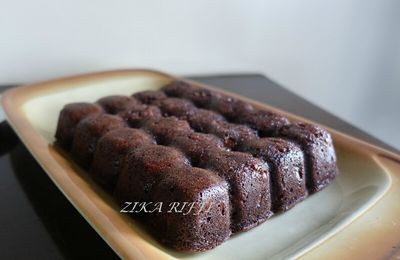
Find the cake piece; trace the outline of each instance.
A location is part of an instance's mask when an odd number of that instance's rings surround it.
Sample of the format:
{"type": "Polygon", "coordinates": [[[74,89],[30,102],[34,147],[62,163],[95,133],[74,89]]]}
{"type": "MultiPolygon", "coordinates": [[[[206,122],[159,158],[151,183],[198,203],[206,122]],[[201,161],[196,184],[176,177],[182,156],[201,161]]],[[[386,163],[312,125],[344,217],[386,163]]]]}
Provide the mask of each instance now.
{"type": "Polygon", "coordinates": [[[158,144],[168,144],[172,142],[177,136],[183,135],[187,135],[193,132],[188,123],[175,117],[167,117],[163,118],[157,119],[147,121],[143,128],[146,131],[152,134],[156,139],[158,144]]]}
{"type": "Polygon", "coordinates": [[[277,114],[270,111],[253,109],[253,106],[248,103],[218,92],[194,86],[181,81],[175,81],[161,88],[165,93],[170,96],[188,99],[198,106],[212,110],[227,118],[229,120],[236,123],[248,125],[258,131],[259,131],[260,135],[265,137],[267,136],[271,137],[284,125],[289,124],[289,120],[285,117],[277,114]]]}
{"type": "Polygon", "coordinates": [[[96,148],[97,141],[105,134],[110,131],[127,126],[125,123],[120,117],[108,114],[98,114],[100,115],[91,116],[84,119],[77,125],[74,137],[73,139],[71,152],[76,161],[84,168],[88,168],[92,161],[94,152],[96,148]]]}
{"type": "Polygon", "coordinates": [[[147,104],[158,104],[158,102],[168,97],[166,95],[164,92],[160,91],[149,90],[147,91],[142,91],[134,94],[133,97],[141,101],[142,103],[147,104]]]}
{"type": "Polygon", "coordinates": [[[183,97],[189,93],[189,92],[192,87],[192,85],[183,81],[179,80],[175,80],[177,81],[172,81],[161,88],[162,91],[166,93],[165,94],[171,97],[183,97]]]}
{"type": "Polygon", "coordinates": [[[258,138],[256,131],[247,126],[243,125],[233,124],[226,121],[224,117],[214,111],[203,109],[197,109],[193,107],[191,103],[183,99],[179,99],[167,98],[161,104],[162,111],[166,111],[166,114],[175,116],[183,120],[187,120],[192,128],[196,131],[206,133],[210,133],[222,138],[226,147],[231,149],[248,140],[258,138]],[[163,103],[166,105],[163,107],[163,103]]]}
{"type": "Polygon", "coordinates": [[[185,99],[175,98],[165,98],[167,99],[163,99],[160,103],[159,106],[164,116],[175,116],[181,119],[185,120],[190,117],[197,113],[198,110],[191,101],[185,99]]]}
{"type": "Polygon", "coordinates": [[[175,118],[164,118],[164,122],[150,128],[150,132],[156,137],[165,136],[170,136],[163,142],[173,146],[177,147],[192,160],[192,164],[215,171],[220,176],[227,181],[230,187],[231,193],[232,214],[235,216],[232,222],[232,231],[235,232],[243,231],[257,225],[266,219],[271,216],[270,185],[267,165],[263,162],[253,157],[249,154],[225,151],[220,140],[216,136],[196,133],[188,133],[189,129],[186,122],[175,118]],[[174,135],[169,134],[172,128],[174,135]]]}
{"type": "Polygon", "coordinates": [[[244,114],[252,112],[254,109],[250,104],[221,93],[207,89],[195,86],[182,81],[174,81],[167,85],[161,89],[169,96],[173,97],[177,97],[187,99],[191,101],[197,106],[201,108],[206,108],[214,111],[219,113],[224,116],[230,120],[232,120],[244,114]]]}
{"type": "Polygon", "coordinates": [[[108,96],[100,99],[96,102],[101,106],[102,106],[105,111],[110,114],[116,114],[131,107],[131,106],[139,104],[139,102],[135,99],[127,96],[119,95],[114,95],[112,96],[108,96]]]}
{"type": "Polygon", "coordinates": [[[214,150],[212,154],[205,160],[201,162],[200,167],[212,170],[225,180],[229,186],[231,205],[231,229],[233,233],[249,230],[268,219],[272,214],[271,208],[270,185],[270,176],[267,164],[264,162],[251,156],[250,154],[237,152],[214,150]]]}
{"type": "Polygon", "coordinates": [[[166,245],[181,251],[203,251],[211,249],[217,246],[227,239],[231,235],[230,224],[230,206],[228,190],[226,182],[211,172],[203,169],[191,167],[187,169],[177,169],[166,175],[158,184],[153,193],[152,200],[162,202],[165,210],[147,215],[147,223],[156,236],[166,245]]]}
{"type": "Polygon", "coordinates": [[[262,110],[256,110],[250,113],[244,113],[239,117],[237,117],[233,120],[237,123],[245,124],[258,131],[261,137],[269,137],[274,136],[278,133],[279,129],[285,125],[289,125],[289,120],[285,117],[277,114],[270,111],[262,110]]]}
{"type": "Polygon", "coordinates": [[[191,114],[187,117],[187,120],[191,126],[195,131],[209,133],[210,131],[210,126],[217,123],[218,122],[226,121],[224,117],[217,113],[209,110],[203,109],[197,109],[195,113],[191,114]]]}
{"type": "Polygon", "coordinates": [[[248,140],[253,139],[258,137],[256,132],[250,128],[244,125],[239,125],[230,123],[226,121],[223,117],[218,114],[214,112],[209,110],[199,109],[195,114],[188,116],[188,121],[193,129],[200,132],[208,133],[213,134],[219,137],[224,140],[224,145],[228,148],[233,148],[238,145],[248,140]]]}
{"type": "Polygon", "coordinates": [[[121,167],[123,158],[130,149],[134,149],[146,144],[155,144],[154,139],[149,135],[143,131],[137,129],[127,128],[120,128],[109,132],[100,138],[97,144],[91,169],[91,173],[94,180],[107,189],[113,190],[121,167]]]}
{"type": "Polygon", "coordinates": [[[102,112],[102,108],[97,105],[89,103],[72,103],[64,106],[59,115],[56,133],[55,135],[57,142],[63,149],[68,150],[70,149],[75,132],[76,127],[81,120],[86,117],[90,115],[100,114],[102,112]]]}
{"type": "Polygon", "coordinates": [[[318,191],[322,189],[332,181],[337,176],[338,172],[335,152],[330,134],[324,129],[316,125],[299,122],[282,127],[277,135],[287,138],[296,142],[301,146],[305,156],[306,178],[306,182],[307,188],[310,194],[318,191]]]}
{"type": "Polygon", "coordinates": [[[254,110],[253,106],[246,102],[242,101],[221,93],[216,92],[212,96],[211,102],[205,106],[212,110],[220,113],[227,118],[232,121],[234,121],[244,116],[253,112],[254,110]]]}
{"type": "Polygon", "coordinates": [[[201,107],[206,107],[211,101],[216,92],[207,89],[194,86],[183,81],[174,81],[161,88],[168,96],[174,97],[178,97],[188,99],[192,101],[196,106],[201,107]]]}
{"type": "Polygon", "coordinates": [[[205,162],[211,155],[212,151],[217,149],[220,150],[224,150],[224,145],[221,139],[213,135],[201,133],[192,133],[188,135],[178,136],[172,141],[170,145],[176,147],[182,151],[191,161],[192,165],[197,166],[201,164],[201,162],[205,162]]]}
{"type": "Polygon", "coordinates": [[[141,127],[147,121],[151,119],[161,118],[162,116],[161,112],[159,108],[155,106],[142,104],[138,104],[138,105],[131,106],[130,108],[119,113],[119,116],[123,118],[127,123],[129,126],[137,128],[141,127]]]}
{"type": "Polygon", "coordinates": [[[252,129],[244,125],[240,125],[229,123],[225,121],[216,121],[210,124],[208,128],[205,132],[213,134],[223,139],[224,145],[228,148],[233,149],[250,140],[258,139],[257,133],[252,129]]]}
{"type": "Polygon", "coordinates": [[[179,168],[187,169],[190,165],[188,159],[181,152],[174,148],[160,145],[151,144],[149,145],[143,145],[129,151],[126,156],[117,183],[114,193],[118,200],[121,204],[126,201],[135,201],[144,202],[152,201],[152,196],[157,183],[168,173],[179,168]]]}
{"type": "Polygon", "coordinates": [[[304,159],[303,153],[299,147],[295,144],[286,140],[277,138],[263,138],[256,140],[252,140],[241,147],[242,151],[249,152],[254,156],[263,159],[268,163],[270,171],[272,207],[273,212],[280,212],[285,211],[291,208],[296,204],[307,196],[307,188],[306,190],[304,159]]]}

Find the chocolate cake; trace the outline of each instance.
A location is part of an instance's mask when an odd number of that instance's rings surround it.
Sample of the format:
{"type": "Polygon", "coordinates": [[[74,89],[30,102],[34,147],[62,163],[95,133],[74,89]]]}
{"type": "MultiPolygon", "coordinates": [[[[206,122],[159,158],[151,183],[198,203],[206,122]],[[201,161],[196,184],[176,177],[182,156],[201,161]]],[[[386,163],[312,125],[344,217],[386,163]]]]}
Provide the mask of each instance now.
{"type": "Polygon", "coordinates": [[[119,113],[119,116],[123,118],[128,124],[131,127],[139,127],[143,125],[147,120],[152,119],[159,118],[162,116],[161,112],[159,108],[155,106],[142,104],[138,104],[138,105],[131,106],[130,108],[126,110],[119,113]]]}
{"type": "Polygon", "coordinates": [[[219,92],[196,86],[183,81],[173,81],[160,89],[138,92],[129,97],[120,95],[101,98],[95,103],[77,103],[66,105],[60,113],[56,134],[56,143],[66,150],[78,164],[89,171],[95,181],[113,194],[116,200],[122,207],[128,202],[146,203],[150,205],[158,203],[156,209],[148,211],[128,211],[165,245],[184,251],[203,251],[216,247],[235,233],[248,230],[260,224],[275,214],[289,210],[309,195],[322,189],[338,175],[335,152],[330,134],[319,126],[301,122],[293,122],[281,115],[252,105],[244,101],[219,92]],[[191,210],[181,210],[189,206],[191,210]]]}
{"type": "Polygon", "coordinates": [[[158,182],[166,175],[173,170],[181,169],[183,174],[190,165],[188,159],[178,150],[174,148],[155,144],[148,145],[143,145],[129,151],[125,157],[124,165],[122,166],[121,173],[118,179],[114,193],[120,202],[129,201],[150,201],[158,182]]]}
{"type": "Polygon", "coordinates": [[[189,125],[186,121],[180,120],[175,117],[163,117],[165,118],[160,118],[147,121],[144,126],[143,129],[149,133],[153,134],[159,144],[168,144],[173,141],[176,137],[189,134],[193,132],[189,125]]]}
{"type": "Polygon", "coordinates": [[[106,188],[112,190],[116,183],[120,170],[123,158],[132,147],[137,147],[146,144],[155,144],[154,139],[143,131],[137,129],[127,128],[120,128],[109,132],[99,139],[97,144],[91,169],[92,176],[97,182],[106,188]]]}
{"type": "Polygon", "coordinates": [[[175,98],[167,98],[162,100],[161,100],[159,104],[161,110],[165,116],[175,116],[185,120],[186,119],[190,118],[195,115],[198,109],[197,109],[191,101],[183,99],[175,98]]]}
{"type": "Polygon", "coordinates": [[[115,96],[110,96],[99,99],[97,102],[100,106],[102,106],[105,111],[110,114],[116,114],[119,112],[123,111],[136,104],[138,104],[138,102],[136,99],[125,96],[119,95],[113,95],[115,96]]]}
{"type": "Polygon", "coordinates": [[[289,120],[282,116],[272,112],[263,110],[256,110],[249,113],[244,114],[239,117],[236,117],[234,121],[241,124],[245,124],[258,131],[259,137],[265,137],[272,136],[276,135],[280,128],[284,126],[289,124],[289,120]]]}
{"type": "Polygon", "coordinates": [[[58,144],[65,149],[69,150],[71,146],[75,132],[76,127],[81,120],[89,115],[93,115],[98,114],[102,112],[102,108],[97,105],[89,103],[72,103],[66,105],[61,111],[59,116],[57,128],[55,136],[58,144]]]}
{"type": "Polygon", "coordinates": [[[211,155],[212,151],[217,150],[226,150],[223,143],[221,139],[213,135],[206,134],[202,133],[194,132],[187,135],[178,136],[172,141],[170,145],[178,148],[185,153],[185,154],[190,160],[193,165],[197,166],[208,159],[211,155]]]}
{"type": "Polygon", "coordinates": [[[158,184],[152,196],[152,200],[163,202],[165,206],[174,203],[192,202],[194,206],[191,210],[196,214],[178,214],[165,211],[158,213],[150,214],[146,222],[153,233],[166,245],[174,248],[178,250],[189,251],[203,251],[209,248],[213,248],[229,238],[231,231],[230,220],[231,222],[230,202],[227,183],[212,172],[199,168],[191,167],[183,171],[178,168],[166,175],[158,184]]]}
{"type": "Polygon", "coordinates": [[[112,130],[120,128],[125,127],[125,123],[120,117],[108,114],[98,114],[100,115],[91,116],[87,117],[80,121],[76,128],[72,144],[71,153],[77,162],[79,164],[83,167],[86,168],[90,167],[93,157],[96,148],[97,142],[103,135],[112,130]]]}
{"type": "MultiPolygon", "coordinates": [[[[223,116],[213,111],[208,110],[204,109],[196,109],[195,113],[190,113],[190,116],[188,116],[187,120],[193,129],[199,132],[204,132],[208,133],[214,128],[213,125],[217,125],[220,122],[224,122],[225,120],[223,116]]],[[[177,114],[173,114],[171,115],[178,116],[178,114],[177,114]]]]}
{"type": "Polygon", "coordinates": [[[307,196],[307,192],[305,178],[304,155],[299,146],[292,142],[278,138],[259,138],[261,139],[251,141],[242,146],[242,151],[251,153],[255,157],[260,158],[266,161],[270,167],[271,179],[271,190],[272,208],[274,212],[286,211],[292,207],[307,196]]]}
{"type": "Polygon", "coordinates": [[[141,101],[142,103],[149,104],[155,103],[164,99],[167,98],[166,94],[163,92],[159,91],[147,90],[149,91],[144,91],[133,94],[133,97],[141,101]]]}
{"type": "Polygon", "coordinates": [[[163,87],[163,91],[170,97],[177,97],[186,99],[190,100],[199,107],[206,107],[214,98],[218,93],[207,89],[201,88],[196,87],[183,81],[174,81],[169,84],[163,87]]]}
{"type": "MultiPolygon", "coordinates": [[[[177,135],[170,139],[171,146],[177,147],[191,159],[191,164],[206,169],[212,170],[227,182],[230,191],[232,219],[231,228],[233,233],[250,229],[266,219],[272,214],[271,210],[270,193],[270,183],[268,169],[268,165],[263,161],[257,159],[246,153],[235,152],[224,149],[222,140],[214,136],[197,133],[191,133],[186,130],[188,126],[186,121],[178,120],[174,118],[165,118],[161,121],[169,120],[168,129],[182,129],[181,124],[184,122],[185,130],[173,132],[177,135]]],[[[160,136],[159,132],[156,136],[160,136]]]]}
{"type": "Polygon", "coordinates": [[[233,233],[247,230],[255,226],[269,218],[272,214],[271,208],[270,187],[270,176],[267,164],[264,162],[255,158],[249,154],[238,152],[214,150],[202,163],[200,167],[210,169],[219,174],[228,183],[231,205],[231,229],[233,233]]]}
{"type": "Polygon", "coordinates": [[[336,176],[338,172],[336,161],[336,156],[331,137],[329,133],[324,129],[318,126],[305,123],[295,123],[282,127],[279,132],[280,136],[288,138],[300,144],[305,155],[305,159],[307,187],[309,192],[312,193],[319,191],[332,181],[336,176]]]}

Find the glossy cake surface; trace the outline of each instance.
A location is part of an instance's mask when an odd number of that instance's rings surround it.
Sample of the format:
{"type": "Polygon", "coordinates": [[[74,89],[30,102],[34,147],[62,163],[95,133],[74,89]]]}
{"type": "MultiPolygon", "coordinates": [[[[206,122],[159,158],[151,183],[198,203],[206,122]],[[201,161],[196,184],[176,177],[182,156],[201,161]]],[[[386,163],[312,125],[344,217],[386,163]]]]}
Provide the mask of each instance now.
{"type": "Polygon", "coordinates": [[[157,91],[143,91],[129,96],[110,96],[102,98],[95,103],[75,103],[66,105],[60,113],[56,134],[56,141],[82,167],[89,170],[94,180],[113,194],[118,203],[132,202],[161,203],[165,206],[162,210],[156,210],[151,213],[140,212],[131,215],[139,220],[163,243],[178,250],[189,251],[205,251],[219,245],[234,233],[248,230],[262,223],[273,215],[290,209],[309,195],[322,189],[338,175],[335,152],[330,134],[324,128],[302,122],[291,122],[286,117],[267,110],[257,108],[243,101],[215,91],[203,88],[181,81],[174,81],[157,91]],[[190,211],[171,211],[170,205],[190,206],[190,211]]]}

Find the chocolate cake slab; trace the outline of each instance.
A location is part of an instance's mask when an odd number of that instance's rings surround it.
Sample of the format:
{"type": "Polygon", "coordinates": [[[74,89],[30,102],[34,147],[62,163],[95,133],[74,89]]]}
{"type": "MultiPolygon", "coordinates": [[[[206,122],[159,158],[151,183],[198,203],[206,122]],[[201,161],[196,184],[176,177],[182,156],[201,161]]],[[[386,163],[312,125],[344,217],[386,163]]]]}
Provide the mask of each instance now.
{"type": "Polygon", "coordinates": [[[119,117],[108,114],[97,114],[99,115],[90,116],[83,118],[77,125],[72,142],[71,153],[74,158],[79,165],[87,169],[91,165],[98,140],[105,134],[112,130],[121,128],[125,127],[126,123],[119,117]]]}
{"type": "Polygon", "coordinates": [[[146,144],[155,144],[155,140],[149,135],[143,131],[131,128],[119,128],[106,134],[99,139],[94,155],[92,166],[90,170],[93,178],[101,185],[107,189],[113,190],[116,184],[123,160],[128,151],[133,147],[137,147],[146,144]]]}
{"type": "Polygon", "coordinates": [[[60,113],[58,121],[56,133],[56,137],[58,144],[66,150],[70,149],[77,125],[82,119],[89,115],[94,115],[98,114],[102,112],[102,108],[95,104],[80,102],[82,103],[72,103],[64,106],[64,107],[60,113]]]}
{"type": "MultiPolygon", "coordinates": [[[[203,186],[202,178],[220,178],[219,192],[211,204],[228,209],[223,215],[215,208],[209,210],[211,215],[204,220],[208,213],[201,212],[198,216],[172,215],[157,211],[154,215],[138,214],[134,216],[150,227],[164,231],[156,235],[161,241],[177,250],[204,251],[219,245],[231,234],[249,230],[264,222],[274,214],[287,211],[306,198],[306,196],[322,189],[332,181],[338,173],[334,148],[329,134],[324,128],[301,122],[292,122],[284,116],[252,105],[234,97],[181,81],[173,81],[156,91],[146,91],[135,93],[131,96],[115,95],[101,98],[94,105],[80,105],[83,112],[75,111],[79,105],[67,105],[61,112],[56,138],[61,144],[72,138],[66,127],[76,125],[73,135],[71,153],[76,162],[83,167],[91,169],[91,175],[99,184],[113,192],[120,206],[129,201],[152,203],[158,198],[162,202],[193,203],[185,198],[202,198],[209,187],[203,186]],[[193,180],[189,180],[192,173],[209,175],[193,180]],[[74,113],[80,115],[73,120],[68,120],[74,113]],[[223,229],[218,233],[215,223],[223,229]],[[166,224],[176,228],[162,228],[166,224]],[[178,227],[179,223],[187,223],[178,227]],[[101,109],[96,111],[99,104],[101,109]]],[[[211,203],[208,198],[204,202],[211,203]]]]}

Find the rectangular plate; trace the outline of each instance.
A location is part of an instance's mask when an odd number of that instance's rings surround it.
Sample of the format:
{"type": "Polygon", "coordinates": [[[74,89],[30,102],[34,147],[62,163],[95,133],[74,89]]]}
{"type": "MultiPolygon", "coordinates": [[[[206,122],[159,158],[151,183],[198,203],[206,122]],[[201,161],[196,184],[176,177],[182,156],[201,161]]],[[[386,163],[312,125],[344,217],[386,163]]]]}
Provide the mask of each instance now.
{"type": "MultiPolygon", "coordinates": [[[[120,70],[65,78],[13,89],[7,92],[2,99],[7,117],[9,121],[21,139],[52,180],[77,209],[114,250],[122,257],[139,259],[158,258],[203,259],[256,259],[297,257],[306,256],[363,256],[366,250],[358,250],[368,243],[370,237],[363,237],[372,231],[363,227],[370,227],[371,223],[379,224],[373,235],[381,235],[382,250],[374,255],[383,257],[391,250],[382,243],[399,244],[400,229],[386,230],[382,227],[400,225],[400,208],[397,204],[400,194],[398,179],[400,171],[400,157],[396,155],[330,129],[337,151],[340,174],[334,182],[321,192],[311,196],[288,212],[273,217],[260,226],[249,231],[234,236],[217,248],[203,253],[189,254],[177,252],[164,247],[156,241],[137,223],[128,216],[121,213],[110,195],[99,187],[66,156],[52,145],[59,112],[64,105],[71,102],[92,102],[103,96],[119,94],[130,95],[139,91],[159,88],[177,77],[150,70],[120,70]],[[374,214],[382,217],[373,219],[374,214]],[[382,211],[389,214],[381,215],[382,211]]],[[[307,120],[261,103],[240,97],[256,106],[260,106],[283,114],[294,120],[307,120]]],[[[204,87],[211,87],[196,83],[204,87]]]]}

